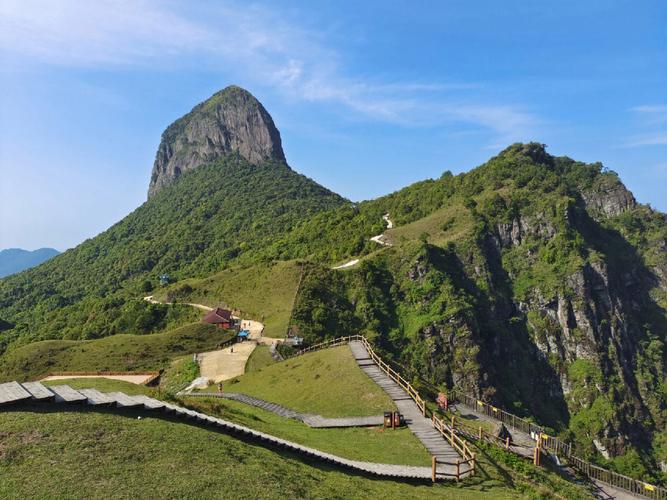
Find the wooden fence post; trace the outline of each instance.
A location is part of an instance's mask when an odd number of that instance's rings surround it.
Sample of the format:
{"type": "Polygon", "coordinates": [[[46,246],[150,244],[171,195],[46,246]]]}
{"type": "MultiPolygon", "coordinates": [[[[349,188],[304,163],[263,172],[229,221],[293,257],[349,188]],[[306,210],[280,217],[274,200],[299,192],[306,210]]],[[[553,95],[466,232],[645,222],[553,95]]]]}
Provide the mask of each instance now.
{"type": "Polygon", "coordinates": [[[472,475],[474,476],[476,472],[476,455],[474,452],[472,455],[472,475]]]}
{"type": "Polygon", "coordinates": [[[506,449],[509,450],[510,448],[510,437],[508,437],[510,436],[506,437],[506,449]]]}
{"type": "Polygon", "coordinates": [[[482,440],[483,434],[483,430],[481,426],[479,426],[478,436],[480,440],[482,440]]]}
{"type": "Polygon", "coordinates": [[[436,456],[432,456],[432,482],[435,483],[436,481],[436,476],[437,462],[437,458],[436,456]]]}
{"type": "Polygon", "coordinates": [[[457,459],[456,466],[456,478],[457,482],[459,481],[460,477],[460,459],[457,459]]]}

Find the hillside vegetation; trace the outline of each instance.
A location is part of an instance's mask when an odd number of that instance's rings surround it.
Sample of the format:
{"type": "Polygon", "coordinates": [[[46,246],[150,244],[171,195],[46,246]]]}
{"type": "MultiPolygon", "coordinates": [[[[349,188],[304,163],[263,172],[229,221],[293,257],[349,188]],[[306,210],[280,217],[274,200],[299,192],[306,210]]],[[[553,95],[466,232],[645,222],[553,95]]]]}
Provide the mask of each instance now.
{"type": "Polygon", "coordinates": [[[378,386],[360,369],[347,346],[342,346],[310,353],[278,363],[267,366],[258,371],[249,372],[224,384],[225,391],[245,393],[305,413],[314,413],[327,417],[365,416],[378,415],[386,411],[395,410],[395,405],[382,389],[378,386]]]}
{"type": "Polygon", "coordinates": [[[90,341],[47,341],[37,342],[16,349],[0,358],[0,381],[15,380],[31,380],[50,372],[59,371],[122,371],[159,370],[167,367],[173,358],[187,354],[215,349],[219,345],[233,337],[234,333],[222,330],[212,325],[198,323],[181,327],[165,333],[148,335],[118,335],[90,341]]]}
{"type": "Polygon", "coordinates": [[[327,337],[363,332],[412,377],[443,388],[455,386],[548,426],[578,447],[579,453],[633,476],[660,481],[660,463],[667,460],[667,217],[638,203],[616,175],[601,166],[549,155],[542,144],[514,144],[483,165],[456,177],[447,172],[437,179],[420,182],[379,199],[356,204],[345,201],[279,164],[251,165],[233,155],[185,174],[109,231],[35,269],[0,281],[0,341],[4,345],[48,338],[89,338],[125,331],[116,323],[127,303],[154,292],[156,274],[167,272],[173,280],[199,278],[167,288],[179,301],[194,297],[245,309],[254,316],[264,315],[278,336],[289,316],[291,293],[275,294],[281,283],[293,291],[297,259],[305,272],[290,325],[311,343],[327,337]],[[368,238],[385,230],[384,213],[389,213],[397,227],[386,232],[392,247],[382,247],[368,238]],[[362,262],[343,272],[331,271],[331,265],[355,257],[362,262]]]}
{"type": "MultiPolygon", "coordinates": [[[[359,214],[329,231],[344,233],[366,214],[389,212],[399,227],[386,232],[394,247],[369,252],[359,265],[339,273],[315,264],[307,268],[293,315],[294,327],[312,343],[328,337],[363,332],[409,373],[441,388],[456,386],[553,428],[584,454],[622,472],[652,480],[660,479],[659,462],[667,461],[667,349],[667,217],[637,203],[613,172],[606,172],[600,164],[586,164],[548,155],[540,144],[514,145],[482,166],[466,174],[421,183],[388,196],[359,206],[359,214]]],[[[303,222],[296,231],[303,230],[310,222],[303,222]]]]}
{"type": "Polygon", "coordinates": [[[295,224],[317,212],[341,205],[343,199],[280,163],[251,164],[237,156],[228,156],[183,175],[121,221],[99,235],[37,267],[16,275],[0,280],[0,319],[7,323],[0,337],[0,351],[12,341],[39,340],[50,338],[88,339],[120,333],[138,333],[118,329],[117,321],[128,301],[149,294],[157,284],[158,275],[168,274],[172,280],[188,277],[205,277],[224,268],[251,250],[265,248],[291,229],[295,224]]]}
{"type": "Polygon", "coordinates": [[[240,310],[243,318],[261,321],[265,326],[264,335],[270,337],[283,337],[287,330],[295,296],[303,268],[297,261],[260,263],[246,268],[234,267],[202,279],[191,278],[180,281],[176,284],[157,290],[154,295],[155,299],[166,302],[186,302],[203,304],[212,307],[221,306],[240,310]]]}
{"type": "Polygon", "coordinates": [[[585,491],[556,481],[544,472],[540,477],[541,485],[504,465],[496,478],[460,486],[453,484],[422,485],[368,478],[332,468],[324,464],[309,464],[300,457],[285,452],[275,451],[197,426],[148,417],[138,420],[132,410],[122,416],[99,410],[80,409],[70,412],[50,413],[44,404],[0,413],[0,475],[0,498],[50,497],[89,498],[92,492],[99,498],[282,498],[386,498],[503,499],[553,497],[549,490],[562,486],[567,489],[568,498],[583,498],[585,491]]]}

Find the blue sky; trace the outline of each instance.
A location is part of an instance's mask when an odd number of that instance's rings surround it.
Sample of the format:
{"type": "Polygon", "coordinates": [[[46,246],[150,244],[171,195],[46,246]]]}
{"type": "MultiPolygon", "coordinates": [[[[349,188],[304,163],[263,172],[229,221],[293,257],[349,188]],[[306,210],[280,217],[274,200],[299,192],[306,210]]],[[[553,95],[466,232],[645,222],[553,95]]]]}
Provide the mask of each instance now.
{"type": "Polygon", "coordinates": [[[288,162],[293,168],[353,200],[373,198],[448,170],[458,173],[477,166],[512,142],[534,140],[548,144],[550,153],[588,161],[600,161],[617,172],[639,200],[667,213],[667,4],[663,1],[451,1],[417,2],[388,1],[274,2],[1,0],[0,13],[0,248],[71,247],[109,227],[145,201],[150,172],[161,133],[167,125],[221,88],[233,83],[247,88],[263,102],[280,129],[288,162]]]}

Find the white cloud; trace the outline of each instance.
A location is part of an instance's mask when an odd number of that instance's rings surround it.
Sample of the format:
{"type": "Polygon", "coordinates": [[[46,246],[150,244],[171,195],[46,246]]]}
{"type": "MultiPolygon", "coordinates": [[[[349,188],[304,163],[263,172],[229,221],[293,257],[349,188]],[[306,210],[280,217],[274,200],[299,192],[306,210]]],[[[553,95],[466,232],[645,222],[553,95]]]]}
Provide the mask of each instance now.
{"type": "Polygon", "coordinates": [[[624,146],[629,148],[636,147],[646,146],[667,145],[667,132],[659,133],[640,136],[634,137],[624,144],[624,146]]]}
{"type": "Polygon", "coordinates": [[[479,85],[469,83],[391,82],[361,80],[345,74],[340,55],[318,35],[287,22],[280,14],[254,5],[225,3],[221,4],[179,3],[141,0],[1,0],[0,5],[0,49],[5,57],[13,57],[13,62],[28,60],[38,64],[78,67],[114,68],[128,66],[167,65],[172,68],[201,61],[210,65],[236,69],[245,81],[255,81],[260,85],[269,83],[292,98],[315,102],[329,102],[340,105],[361,117],[408,126],[434,126],[452,123],[474,124],[492,132],[497,143],[526,139],[540,122],[530,113],[505,104],[464,102],[460,94],[480,89],[479,85]]]}
{"type": "Polygon", "coordinates": [[[667,105],[642,105],[631,108],[630,110],[638,113],[655,114],[667,114],[667,105]]]}
{"type": "Polygon", "coordinates": [[[647,132],[632,137],[623,144],[623,147],[631,148],[638,147],[662,145],[667,145],[667,131],[664,131],[664,124],[667,123],[667,105],[657,104],[635,106],[629,110],[637,116],[641,128],[647,132]]]}

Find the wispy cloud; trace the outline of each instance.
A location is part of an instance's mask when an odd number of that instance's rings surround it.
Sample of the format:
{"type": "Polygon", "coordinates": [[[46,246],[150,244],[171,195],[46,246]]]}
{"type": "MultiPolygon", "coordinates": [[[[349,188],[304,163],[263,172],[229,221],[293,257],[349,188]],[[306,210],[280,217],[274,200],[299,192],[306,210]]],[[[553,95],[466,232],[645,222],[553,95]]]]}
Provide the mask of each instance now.
{"type": "Polygon", "coordinates": [[[222,4],[179,3],[141,0],[61,0],[57,2],[46,0],[3,0],[0,4],[0,47],[3,57],[42,64],[79,67],[112,68],[129,66],[164,65],[179,67],[193,60],[204,61],[214,67],[234,68],[248,81],[271,85],[291,98],[314,102],[330,102],[341,106],[360,117],[407,126],[432,126],[461,123],[474,125],[490,132],[497,143],[530,138],[540,122],[534,114],[513,105],[474,98],[482,86],[473,82],[397,82],[375,81],[348,74],[339,54],[320,35],[288,21],[278,12],[253,5],[228,3],[222,4]]]}
{"type": "Polygon", "coordinates": [[[640,127],[648,131],[642,134],[633,136],[626,141],[622,146],[629,148],[662,145],[667,145],[667,130],[664,130],[664,124],[667,124],[667,105],[659,104],[652,104],[648,105],[641,105],[629,109],[635,115],[639,121],[640,127]]]}
{"type": "Polygon", "coordinates": [[[655,114],[667,114],[667,105],[644,105],[640,106],[637,106],[630,109],[630,110],[638,113],[655,114]]]}
{"type": "Polygon", "coordinates": [[[623,145],[626,147],[635,147],[648,146],[663,145],[667,145],[667,132],[663,132],[665,133],[660,133],[636,136],[628,141],[623,145]]]}

